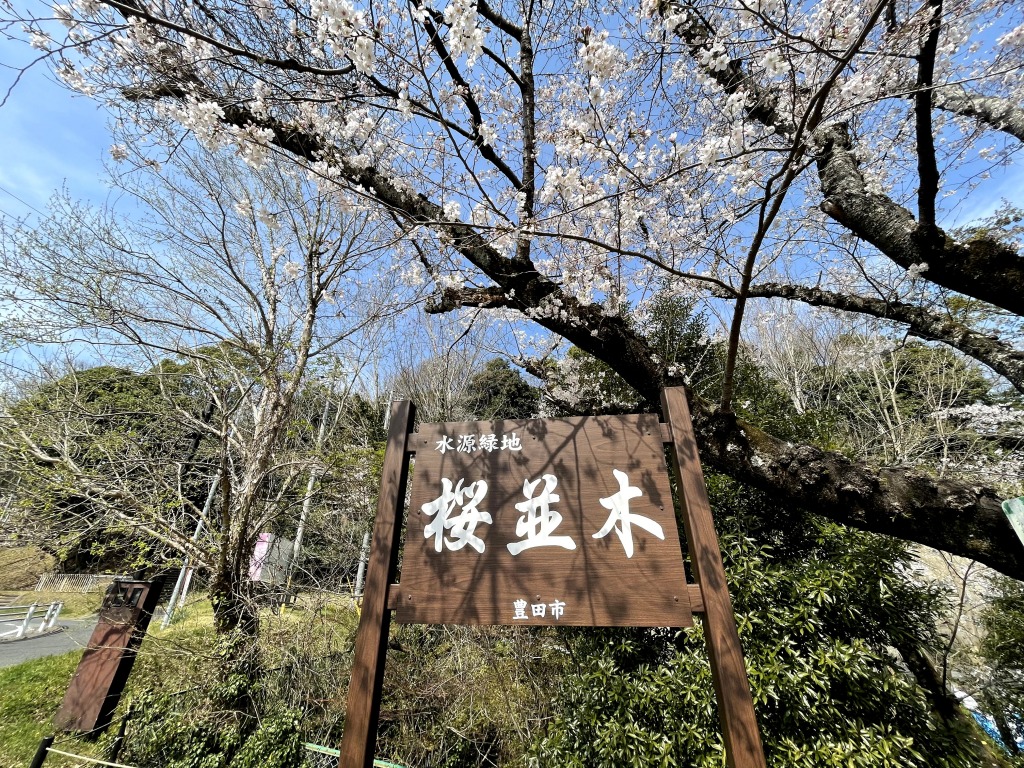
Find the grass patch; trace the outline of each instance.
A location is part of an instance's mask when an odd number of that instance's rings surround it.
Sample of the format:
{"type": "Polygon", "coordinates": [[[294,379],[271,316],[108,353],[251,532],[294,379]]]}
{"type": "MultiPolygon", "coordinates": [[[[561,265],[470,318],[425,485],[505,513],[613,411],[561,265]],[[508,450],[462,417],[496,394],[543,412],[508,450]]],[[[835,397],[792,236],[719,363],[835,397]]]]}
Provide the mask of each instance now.
{"type": "Polygon", "coordinates": [[[41,574],[51,571],[55,562],[54,558],[36,547],[27,546],[0,548],[0,591],[16,591],[30,589],[36,585],[41,574]]]}
{"type": "MultiPolygon", "coordinates": [[[[177,629],[188,630],[200,627],[213,627],[213,615],[212,604],[206,595],[201,593],[194,593],[183,606],[179,605],[175,611],[173,619],[165,632],[172,632],[177,629]]],[[[157,630],[162,620],[162,614],[160,621],[154,619],[150,627],[150,632],[157,630]]]]}
{"type": "Polygon", "coordinates": [[[94,615],[98,612],[104,596],[103,590],[89,593],[74,592],[70,593],[56,592],[22,592],[12,604],[18,606],[27,606],[33,603],[44,606],[56,601],[62,601],[64,605],[61,611],[61,618],[76,618],[94,615]]]}
{"type": "MultiPolygon", "coordinates": [[[[53,733],[52,719],[60,705],[69,683],[81,657],[81,651],[74,651],[66,654],[38,659],[12,667],[0,669],[0,768],[23,768],[30,762],[42,738],[53,733]]],[[[63,736],[54,746],[78,754],[97,756],[98,745],[63,736]]],[[[63,764],[54,756],[45,761],[47,768],[63,764]]]]}

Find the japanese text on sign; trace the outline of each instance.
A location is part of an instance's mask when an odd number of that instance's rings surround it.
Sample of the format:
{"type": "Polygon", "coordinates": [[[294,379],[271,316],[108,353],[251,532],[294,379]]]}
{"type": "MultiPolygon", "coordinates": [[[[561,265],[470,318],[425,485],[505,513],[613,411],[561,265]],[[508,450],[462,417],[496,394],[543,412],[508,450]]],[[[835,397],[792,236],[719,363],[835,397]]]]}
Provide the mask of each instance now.
{"type": "MultiPolygon", "coordinates": [[[[421,506],[421,511],[434,519],[424,527],[424,538],[434,538],[434,550],[441,553],[444,547],[455,552],[468,545],[479,553],[485,552],[484,539],[476,534],[477,525],[493,523],[490,513],[479,509],[489,489],[486,481],[480,479],[468,484],[463,477],[454,486],[452,480],[444,477],[441,496],[421,506]],[[453,514],[458,506],[459,514],[453,514]]],[[[516,522],[516,534],[522,539],[505,545],[513,557],[528,549],[544,546],[555,546],[574,551],[577,545],[571,536],[553,534],[564,518],[551,507],[562,499],[554,491],[559,480],[551,474],[544,474],[540,479],[524,481],[523,491],[526,501],[515,504],[515,508],[524,514],[516,522]],[[536,490],[542,481],[545,485],[541,491],[536,490]]],[[[654,520],[630,512],[629,501],[643,495],[640,489],[630,484],[627,474],[613,468],[613,474],[619,485],[619,491],[608,497],[599,499],[601,505],[611,512],[603,526],[591,536],[599,540],[614,530],[628,559],[634,555],[632,526],[636,526],[661,540],[666,539],[662,526],[654,520]]]]}
{"type": "Polygon", "coordinates": [[[514,432],[506,435],[488,434],[461,434],[454,437],[444,434],[435,444],[435,450],[442,454],[451,451],[465,453],[503,451],[522,451],[522,444],[521,440],[514,432]]]}
{"type": "Polygon", "coordinates": [[[407,439],[406,450],[415,454],[406,541],[401,562],[401,598],[395,593],[396,621],[409,623],[606,626],[689,626],[691,617],[671,489],[665,460],[664,432],[656,414],[423,424],[407,439]]]}
{"type": "Polygon", "coordinates": [[[532,618],[543,618],[549,614],[552,619],[557,621],[563,616],[566,603],[557,599],[550,603],[536,602],[531,604],[526,600],[521,598],[513,601],[513,608],[514,612],[512,617],[513,621],[529,620],[532,618]],[[527,614],[527,607],[530,607],[530,614],[527,614]]]}

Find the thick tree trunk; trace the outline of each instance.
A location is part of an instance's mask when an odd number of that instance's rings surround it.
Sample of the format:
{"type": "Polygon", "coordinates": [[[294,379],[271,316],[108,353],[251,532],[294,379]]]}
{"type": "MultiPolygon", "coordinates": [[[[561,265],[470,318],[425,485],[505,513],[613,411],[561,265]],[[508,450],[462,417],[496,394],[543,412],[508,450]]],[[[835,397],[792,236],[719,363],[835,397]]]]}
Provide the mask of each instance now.
{"type": "Polygon", "coordinates": [[[221,560],[230,567],[218,569],[211,583],[209,592],[214,614],[214,625],[217,636],[218,678],[215,691],[220,705],[242,717],[255,716],[254,688],[262,678],[262,666],[258,643],[258,609],[249,592],[247,577],[232,565],[238,560],[229,556],[221,560]]]}
{"type": "Polygon", "coordinates": [[[779,498],[852,527],[897,537],[977,560],[1017,579],[1024,580],[1024,552],[1002,511],[1000,497],[992,489],[934,477],[916,469],[904,467],[871,467],[833,451],[781,441],[730,415],[717,413],[698,401],[692,411],[702,459],[716,469],[769,492],[779,498]]]}
{"type": "Polygon", "coordinates": [[[245,584],[233,574],[218,573],[210,584],[210,597],[213,609],[215,629],[219,635],[237,631],[247,634],[255,635],[258,630],[258,613],[245,584]]]}

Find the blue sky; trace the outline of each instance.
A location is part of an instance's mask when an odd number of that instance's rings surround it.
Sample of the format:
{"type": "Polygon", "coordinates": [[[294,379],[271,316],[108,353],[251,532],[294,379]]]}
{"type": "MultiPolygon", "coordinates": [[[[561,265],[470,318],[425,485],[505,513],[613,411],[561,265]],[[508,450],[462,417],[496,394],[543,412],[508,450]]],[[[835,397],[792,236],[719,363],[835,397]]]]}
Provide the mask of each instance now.
{"type": "MultiPolygon", "coordinates": [[[[995,168],[991,170],[991,178],[982,182],[980,187],[969,194],[965,201],[956,196],[944,200],[940,199],[940,205],[947,207],[957,204],[939,223],[946,227],[960,226],[984,217],[994,212],[1004,198],[1019,206],[1024,206],[1024,158],[1019,150],[1014,154],[1014,163],[1007,167],[995,168]]],[[[984,166],[980,161],[976,161],[979,168],[984,166]]]]}
{"type": "MultiPolygon", "coordinates": [[[[74,94],[56,82],[44,65],[37,65],[24,75],[0,110],[0,136],[2,140],[2,160],[0,164],[0,211],[16,216],[39,215],[52,193],[66,183],[73,196],[99,201],[105,198],[107,189],[103,181],[102,160],[111,142],[106,128],[107,115],[97,102],[74,94]]],[[[23,44],[0,39],[0,88],[5,92],[17,76],[11,66],[23,66],[40,53],[23,44]]]]}

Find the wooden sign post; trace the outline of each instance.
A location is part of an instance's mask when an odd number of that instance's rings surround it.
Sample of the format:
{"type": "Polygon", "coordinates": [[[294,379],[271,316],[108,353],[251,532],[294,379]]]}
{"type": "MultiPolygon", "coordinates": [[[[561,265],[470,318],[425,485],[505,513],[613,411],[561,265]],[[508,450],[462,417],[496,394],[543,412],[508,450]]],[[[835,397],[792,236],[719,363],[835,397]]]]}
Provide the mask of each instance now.
{"type": "Polygon", "coordinates": [[[99,614],[98,621],[67,690],[60,708],[54,717],[54,725],[59,730],[90,734],[94,737],[109,725],[121,697],[160,595],[162,581],[143,581],[116,579],[107,590],[99,614]]]}
{"type": "Polygon", "coordinates": [[[412,434],[413,407],[407,402],[393,404],[378,509],[358,633],[339,768],[371,768],[391,612],[402,623],[685,627],[692,623],[691,612],[702,612],[729,765],[733,768],[763,768],[765,763],[720,554],[684,393],[680,388],[663,391],[664,425],[653,414],[423,425],[412,434]],[[687,585],[663,449],[670,444],[696,585],[687,585]],[[410,456],[416,459],[400,584],[394,582],[410,456]]]}
{"type": "Polygon", "coordinates": [[[662,407],[668,430],[667,441],[671,447],[673,470],[676,476],[692,568],[700,591],[704,616],[704,631],[716,693],[728,765],[732,768],[764,768],[765,760],[726,579],[685,393],[681,388],[667,388],[662,391],[662,407]]]}
{"type": "Polygon", "coordinates": [[[395,573],[400,542],[402,513],[408,476],[408,460],[406,456],[406,442],[414,424],[415,410],[410,402],[402,401],[391,404],[388,440],[385,451],[380,492],[363,595],[347,704],[346,718],[339,758],[339,768],[372,768],[391,612],[387,606],[389,587],[395,573]]]}

